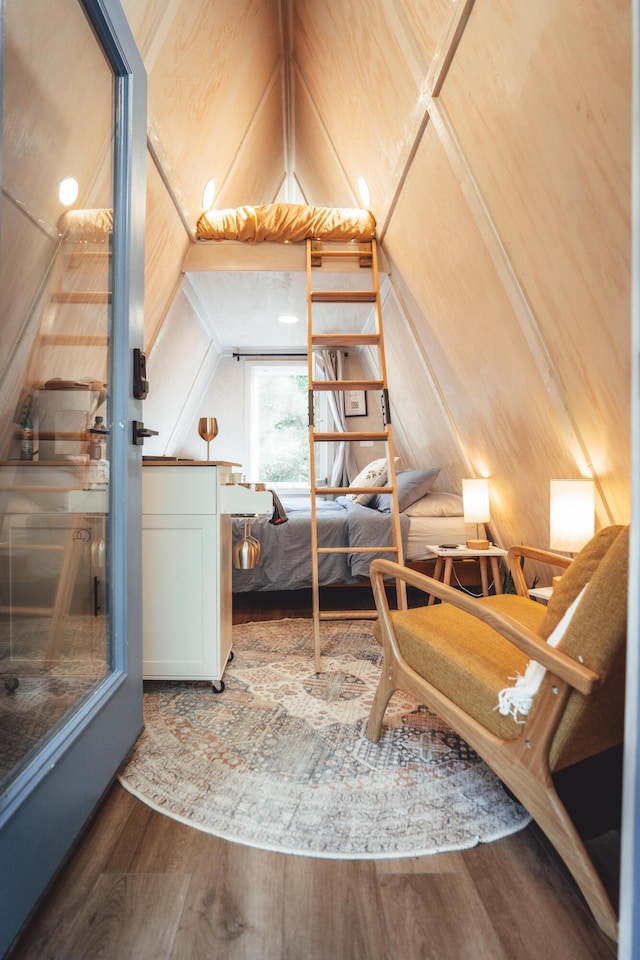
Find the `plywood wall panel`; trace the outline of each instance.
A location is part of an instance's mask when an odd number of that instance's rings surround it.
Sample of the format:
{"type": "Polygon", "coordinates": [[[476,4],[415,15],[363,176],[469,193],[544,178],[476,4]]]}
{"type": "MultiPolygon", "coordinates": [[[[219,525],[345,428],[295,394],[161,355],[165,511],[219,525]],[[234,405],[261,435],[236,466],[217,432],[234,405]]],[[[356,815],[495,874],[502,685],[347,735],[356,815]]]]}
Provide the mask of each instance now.
{"type": "Polygon", "coordinates": [[[511,262],[565,394],[566,403],[593,468],[604,488],[613,519],[624,521],[629,517],[630,444],[629,440],[630,182],[630,10],[625,3],[564,4],[548,1],[526,7],[511,0],[476,5],[440,96],[468,164],[511,262]]]}
{"type": "MultiPolygon", "coordinates": [[[[160,334],[149,356],[148,373],[150,386],[149,395],[145,403],[145,419],[152,428],[159,430],[159,436],[145,441],[145,454],[176,454],[176,433],[180,433],[184,410],[189,406],[191,396],[199,380],[202,369],[215,361],[211,351],[211,339],[202,326],[196,313],[184,293],[179,292],[174,299],[160,334]]],[[[198,459],[205,459],[202,445],[198,459]]],[[[197,422],[192,427],[197,440],[197,422]]],[[[209,412],[200,415],[214,415],[209,412]]]]}
{"type": "Polygon", "coordinates": [[[13,421],[20,395],[24,385],[25,373],[32,339],[38,327],[38,316],[30,317],[34,294],[45,277],[55,252],[55,243],[9,201],[2,197],[0,223],[1,227],[0,246],[2,253],[0,280],[0,313],[2,330],[0,360],[0,458],[6,457],[13,434],[13,421]]]}
{"type": "Polygon", "coordinates": [[[308,0],[297,0],[294,10],[294,55],[299,69],[350,180],[354,186],[359,174],[365,176],[371,190],[373,208],[382,207],[394,191],[398,160],[404,148],[407,125],[418,97],[419,82],[394,31],[394,25],[386,19],[386,5],[357,0],[345,4],[339,0],[326,0],[321,4],[308,0]]]}
{"type": "Polygon", "coordinates": [[[412,42],[421,61],[425,74],[436,53],[441,37],[444,32],[448,19],[456,5],[455,0],[395,0],[395,5],[403,19],[403,28],[412,42]]]}
{"type": "Polygon", "coordinates": [[[51,5],[45,0],[32,0],[27,4],[6,4],[4,29],[6,44],[3,83],[3,133],[5,145],[2,158],[3,189],[32,217],[55,236],[58,230],[58,219],[65,209],[58,201],[58,184],[63,177],[74,176],[79,184],[78,206],[111,206],[111,136],[113,111],[112,74],[79,4],[70,0],[60,0],[56,10],[56,26],[52,32],[51,5]]]}
{"type": "Polygon", "coordinates": [[[34,294],[41,284],[54,257],[56,246],[55,242],[31,222],[29,218],[9,201],[2,197],[0,223],[1,228],[0,247],[2,253],[0,279],[0,315],[2,319],[2,349],[0,359],[0,381],[2,381],[19,336],[27,321],[34,294]]]}
{"type": "Polygon", "coordinates": [[[285,174],[285,165],[282,120],[282,74],[279,68],[275,73],[253,122],[234,161],[231,176],[222,184],[216,203],[217,208],[233,208],[248,204],[268,204],[274,201],[285,174]]]}
{"type": "Polygon", "coordinates": [[[155,46],[162,43],[169,30],[179,4],[179,0],[165,0],[161,3],[156,0],[120,0],[139,51],[145,63],[148,72],[152,66],[154,61],[153,51],[155,46]]]}
{"type": "MultiPolygon", "coordinates": [[[[467,458],[477,474],[492,476],[492,494],[501,504],[499,529],[505,540],[543,542],[548,532],[548,479],[552,476],[571,475],[571,463],[562,439],[556,414],[490,258],[433,127],[427,131],[401,195],[384,244],[392,263],[401,265],[402,277],[423,314],[413,319],[419,343],[434,371],[436,389],[465,445],[467,458]]],[[[388,376],[401,377],[401,370],[392,367],[388,376]]],[[[432,409],[425,409],[424,416],[428,420],[432,409]]]]}
{"type": "Polygon", "coordinates": [[[436,466],[442,468],[435,488],[461,494],[460,478],[470,473],[453,426],[434,386],[423,342],[415,337],[410,321],[396,295],[391,294],[385,298],[383,308],[385,343],[389,388],[396,453],[400,455],[402,468],[424,468],[436,466]]]}
{"type": "MultiPolygon", "coordinates": [[[[238,463],[247,470],[249,459],[249,438],[245,409],[247,392],[245,382],[246,365],[228,357],[223,356],[218,359],[214,372],[200,398],[199,416],[215,416],[218,421],[219,432],[211,447],[211,457],[238,463]]],[[[203,443],[194,431],[184,431],[178,441],[177,448],[181,455],[202,457],[203,443]]]]}
{"type": "Polygon", "coordinates": [[[309,203],[319,206],[338,206],[351,207],[360,205],[360,201],[350,184],[301,75],[296,70],[295,77],[295,164],[296,176],[303,192],[309,203]]]}
{"type": "MultiPolygon", "coordinates": [[[[177,196],[190,222],[194,224],[201,211],[201,196],[206,181],[213,177],[219,186],[224,180],[267,87],[280,56],[277,6],[268,0],[184,0],[173,7],[174,17],[149,72],[149,117],[177,196]]],[[[281,165],[283,132],[279,122],[260,160],[269,168],[274,162],[269,155],[273,150],[281,165]]],[[[239,192],[248,192],[243,186],[238,183],[239,192]]]]}
{"type": "Polygon", "coordinates": [[[178,213],[152,160],[148,156],[147,169],[147,223],[145,249],[144,333],[146,349],[152,344],[172,299],[177,285],[181,277],[181,268],[189,246],[189,239],[178,213]]]}

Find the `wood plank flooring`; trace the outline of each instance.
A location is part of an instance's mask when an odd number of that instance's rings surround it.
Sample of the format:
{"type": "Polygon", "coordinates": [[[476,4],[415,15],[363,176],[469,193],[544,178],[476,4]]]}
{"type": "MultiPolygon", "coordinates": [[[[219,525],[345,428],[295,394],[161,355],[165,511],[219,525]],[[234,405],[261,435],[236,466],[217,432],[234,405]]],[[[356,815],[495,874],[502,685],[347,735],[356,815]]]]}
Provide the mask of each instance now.
{"type": "MultiPolygon", "coordinates": [[[[114,783],[78,845],[9,957],[13,960],[261,960],[517,960],[609,960],[616,957],[616,946],[598,929],[567,870],[535,824],[505,840],[459,852],[399,860],[341,861],[276,854],[226,842],[156,813],[114,783]]],[[[235,621],[284,616],[309,616],[305,603],[279,606],[270,597],[236,604],[235,621]]],[[[619,833],[611,831],[590,843],[610,890],[617,884],[619,833]]]]}

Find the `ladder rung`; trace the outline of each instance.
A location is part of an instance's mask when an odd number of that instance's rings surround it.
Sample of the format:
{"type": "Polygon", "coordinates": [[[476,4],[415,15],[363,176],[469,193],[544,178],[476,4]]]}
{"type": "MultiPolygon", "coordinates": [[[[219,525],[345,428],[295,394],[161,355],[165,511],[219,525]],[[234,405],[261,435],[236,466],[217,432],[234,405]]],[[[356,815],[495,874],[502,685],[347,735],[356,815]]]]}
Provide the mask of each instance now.
{"type": "Polygon", "coordinates": [[[75,304],[94,304],[111,303],[112,296],[110,292],[92,291],[79,292],[73,291],[60,291],[52,293],[52,302],[75,304]]]}
{"type": "Polygon", "coordinates": [[[341,346],[374,345],[379,343],[380,337],[379,333],[363,334],[348,334],[332,333],[330,334],[316,334],[311,336],[311,341],[312,347],[337,346],[341,346]]]}
{"type": "Polygon", "coordinates": [[[398,553],[398,548],[392,545],[383,546],[377,545],[368,547],[364,546],[328,547],[317,547],[317,552],[325,554],[356,553],[398,553]]]}
{"type": "Polygon", "coordinates": [[[372,432],[348,431],[346,432],[332,432],[314,433],[313,436],[314,441],[319,442],[342,441],[348,442],[366,440],[385,441],[389,435],[385,432],[372,432]]]}
{"type": "Polygon", "coordinates": [[[74,249],[68,256],[68,267],[75,269],[83,264],[101,262],[112,259],[110,250],[99,251],[79,250],[74,249]]]}
{"type": "Polygon", "coordinates": [[[49,616],[54,613],[54,608],[47,608],[27,606],[5,605],[0,605],[0,613],[10,613],[18,615],[36,615],[49,616]]]}
{"type": "Polygon", "coordinates": [[[337,258],[351,258],[360,259],[366,257],[370,259],[372,255],[370,241],[363,241],[362,243],[367,245],[369,249],[359,249],[356,247],[352,249],[330,250],[312,246],[311,251],[311,255],[313,259],[326,257],[337,258]]]}
{"type": "Polygon", "coordinates": [[[0,543],[0,550],[23,551],[59,551],[64,550],[64,544],[40,544],[20,543],[4,541],[0,543]]]}
{"type": "Polygon", "coordinates": [[[323,391],[365,390],[382,390],[384,386],[384,380],[323,380],[321,381],[312,381],[311,386],[313,390],[323,391]]]}
{"type": "Polygon", "coordinates": [[[378,619],[378,614],[376,609],[364,609],[362,610],[334,610],[318,611],[318,619],[323,620],[361,619],[378,619]]]}
{"type": "Polygon", "coordinates": [[[33,493],[37,492],[48,493],[66,493],[78,488],[67,485],[26,484],[4,484],[0,486],[0,492],[9,494],[15,491],[25,492],[27,491],[33,493]]]}
{"type": "Polygon", "coordinates": [[[109,337],[105,336],[54,334],[42,334],[37,339],[38,345],[63,346],[76,346],[99,347],[105,347],[109,345],[109,337]]]}
{"type": "Polygon", "coordinates": [[[317,291],[311,291],[311,302],[329,303],[340,302],[348,303],[369,302],[375,302],[377,297],[376,290],[319,290],[317,291]]]}
{"type": "Polygon", "coordinates": [[[395,488],[391,486],[365,487],[359,487],[349,486],[347,487],[314,487],[313,491],[317,496],[354,494],[363,494],[393,493],[395,488]]]}
{"type": "Polygon", "coordinates": [[[350,267],[347,261],[352,260],[358,260],[358,265],[360,269],[373,270],[373,257],[371,252],[366,250],[360,251],[345,250],[339,251],[325,251],[319,250],[311,253],[310,258],[310,265],[312,269],[318,269],[324,266],[323,259],[326,258],[342,261],[341,263],[332,265],[334,270],[340,268],[344,269],[350,267]]]}

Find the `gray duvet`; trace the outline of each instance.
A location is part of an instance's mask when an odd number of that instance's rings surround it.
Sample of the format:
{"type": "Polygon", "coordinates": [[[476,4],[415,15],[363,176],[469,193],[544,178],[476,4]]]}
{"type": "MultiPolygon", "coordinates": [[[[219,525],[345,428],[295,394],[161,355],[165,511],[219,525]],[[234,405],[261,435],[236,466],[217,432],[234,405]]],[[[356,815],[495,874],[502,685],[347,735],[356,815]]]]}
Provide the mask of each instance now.
{"type": "MultiPolygon", "coordinates": [[[[289,522],[274,526],[268,522],[269,517],[255,518],[251,524],[251,534],[261,543],[260,561],[255,568],[248,570],[233,569],[233,592],[293,590],[311,587],[311,535],[309,503],[285,499],[283,503],[289,522]]],[[[335,547],[390,545],[392,541],[390,515],[355,503],[342,496],[335,501],[317,501],[318,546],[335,547]]],[[[319,584],[351,583],[368,576],[370,560],[378,556],[394,559],[393,553],[345,553],[321,554],[319,560],[319,584]]],[[[234,544],[243,537],[244,522],[240,517],[232,520],[234,544]]],[[[408,518],[401,514],[402,542],[405,548],[409,524],[408,518]]]]}

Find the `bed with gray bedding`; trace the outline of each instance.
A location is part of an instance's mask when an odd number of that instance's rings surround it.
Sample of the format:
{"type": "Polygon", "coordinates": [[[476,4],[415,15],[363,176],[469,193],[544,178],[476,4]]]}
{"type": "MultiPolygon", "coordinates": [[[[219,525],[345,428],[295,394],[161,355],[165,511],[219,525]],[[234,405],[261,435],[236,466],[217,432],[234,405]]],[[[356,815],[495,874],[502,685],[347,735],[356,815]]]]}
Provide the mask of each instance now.
{"type": "MultiPolygon", "coordinates": [[[[288,518],[286,523],[272,525],[267,516],[251,519],[251,533],[261,544],[260,560],[254,569],[233,569],[233,592],[296,590],[310,587],[312,580],[311,553],[311,510],[309,500],[289,499],[282,502],[288,518]]],[[[324,547],[386,546],[392,543],[390,513],[361,505],[346,497],[340,497],[335,500],[318,500],[316,509],[318,524],[318,545],[324,547]]],[[[368,575],[370,561],[377,556],[393,559],[392,553],[344,553],[320,554],[319,563],[319,575],[320,585],[357,582],[368,575]]],[[[233,544],[243,538],[244,520],[233,518],[233,544]]],[[[408,535],[409,520],[401,514],[401,527],[404,546],[408,535]]]]}
{"type": "MultiPolygon", "coordinates": [[[[233,569],[233,592],[296,590],[310,587],[312,579],[310,505],[309,499],[286,499],[283,505],[289,521],[273,526],[268,516],[252,520],[251,533],[261,543],[261,555],[257,567],[247,570],[233,569]]],[[[395,473],[404,560],[419,560],[433,556],[427,544],[460,543],[475,535],[475,526],[464,522],[462,497],[457,493],[432,490],[440,469],[431,467],[423,469],[409,469],[395,473]]],[[[391,498],[388,493],[339,496],[334,500],[317,500],[318,545],[329,547],[388,546],[392,543],[391,520],[391,498]]],[[[393,553],[356,553],[346,549],[343,553],[321,554],[319,560],[320,585],[356,583],[368,577],[371,560],[379,556],[395,560],[393,553]]],[[[367,465],[351,486],[373,486],[371,472],[387,462],[379,459],[367,465]]],[[[233,543],[243,537],[243,520],[236,518],[233,522],[233,543]]],[[[383,485],[385,476],[379,475],[378,484],[383,485]]]]}

